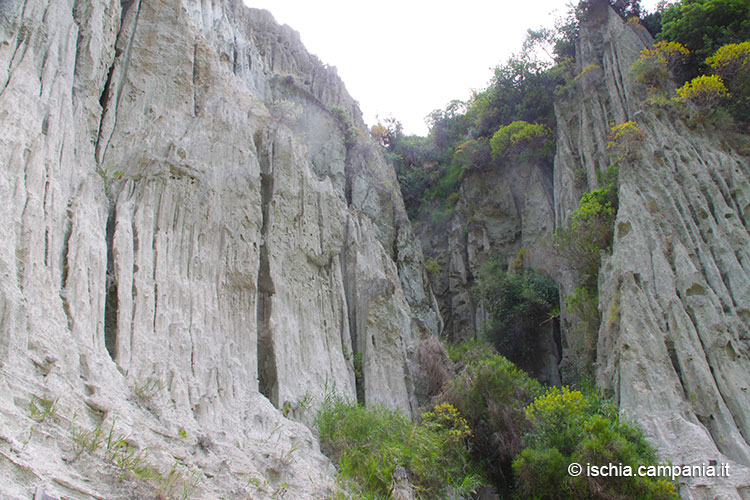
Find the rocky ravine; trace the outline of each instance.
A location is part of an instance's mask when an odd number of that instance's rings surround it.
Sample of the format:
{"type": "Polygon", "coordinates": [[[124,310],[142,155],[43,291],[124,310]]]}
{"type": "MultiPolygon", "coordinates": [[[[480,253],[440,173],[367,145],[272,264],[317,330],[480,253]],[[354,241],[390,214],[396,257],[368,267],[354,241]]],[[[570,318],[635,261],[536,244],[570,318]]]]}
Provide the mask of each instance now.
{"type": "Polygon", "coordinates": [[[30,499],[37,486],[56,497],[90,499],[173,493],[186,485],[201,498],[266,498],[285,489],[293,499],[324,498],[334,489],[332,468],[307,427],[283,417],[281,409],[319,398],[328,387],[350,397],[411,412],[417,403],[420,370],[410,359],[420,340],[440,331],[441,320],[424,274],[420,247],[413,238],[393,172],[359,131],[365,128],[357,106],[334,71],[306,52],[294,30],[278,26],[268,12],[245,8],[239,0],[1,0],[0,5],[0,227],[0,497],[30,499]],[[112,429],[166,473],[174,467],[176,480],[117,479],[122,471],[111,465],[111,447],[101,443],[94,453],[77,454],[85,437],[112,429]]]}
{"type": "MultiPolygon", "coordinates": [[[[750,161],[737,152],[737,146],[709,126],[688,126],[689,121],[643,104],[645,90],[635,86],[629,69],[643,47],[653,42],[644,28],[627,24],[609,8],[600,4],[583,24],[577,51],[578,72],[590,67],[588,76],[578,79],[576,93],[557,104],[558,137],[555,164],[555,209],[557,224],[565,224],[584,191],[598,187],[596,170],[605,170],[612,160],[607,144],[610,125],[633,120],[645,133],[645,138],[633,151],[632,159],[619,162],[619,201],[612,256],[604,256],[599,279],[599,310],[602,319],[598,337],[595,372],[598,385],[613,395],[622,412],[637,421],[673,464],[730,463],[730,478],[698,478],[686,480],[680,492],[685,499],[749,499],[750,495],[750,245],[748,222],[750,203],[750,161]],[[582,186],[578,179],[582,170],[586,179],[582,186]]],[[[563,320],[563,356],[575,355],[572,339],[565,337],[570,325],[563,320]]]]}
{"type": "MultiPolygon", "coordinates": [[[[554,212],[552,170],[536,161],[520,161],[508,160],[503,168],[485,169],[472,168],[464,172],[454,213],[446,228],[423,225],[418,231],[426,253],[439,267],[440,271],[433,276],[432,283],[445,323],[444,336],[456,342],[470,339],[483,329],[488,319],[484,305],[471,290],[481,275],[482,268],[492,256],[503,262],[511,262],[523,251],[524,265],[535,268],[549,265],[548,247],[554,231],[554,212]]],[[[549,322],[539,328],[534,353],[522,368],[545,383],[560,385],[559,365],[560,359],[558,342],[559,332],[555,323],[549,322]]]]}
{"type": "Polygon", "coordinates": [[[685,499],[750,499],[750,307],[750,166],[747,149],[708,126],[696,125],[678,113],[659,110],[644,103],[647,92],[635,84],[629,69],[643,48],[654,42],[644,27],[627,23],[603,2],[597,2],[582,26],[577,48],[577,75],[573,88],[556,102],[557,146],[553,173],[528,162],[507,165],[501,171],[465,172],[449,231],[423,226],[418,233],[441,269],[433,279],[448,335],[455,339],[469,338],[482,329],[486,311],[469,293],[483,263],[493,254],[510,263],[522,248],[527,248],[526,265],[554,272],[560,279],[562,298],[575,288],[575,274],[548,254],[553,229],[567,225],[584,192],[601,187],[598,173],[619,162],[619,202],[612,256],[604,255],[599,278],[599,312],[602,321],[593,353],[580,351],[583,342],[574,331],[577,319],[562,313],[559,359],[554,332],[540,331],[541,341],[527,369],[541,380],[566,382],[564,371],[582,360],[594,358],[596,383],[619,403],[622,413],[636,420],[665,457],[675,464],[730,463],[731,477],[687,479],[680,492],[685,499]],[[618,161],[607,148],[611,126],[633,120],[645,133],[645,140],[634,146],[630,160],[618,161]]]}

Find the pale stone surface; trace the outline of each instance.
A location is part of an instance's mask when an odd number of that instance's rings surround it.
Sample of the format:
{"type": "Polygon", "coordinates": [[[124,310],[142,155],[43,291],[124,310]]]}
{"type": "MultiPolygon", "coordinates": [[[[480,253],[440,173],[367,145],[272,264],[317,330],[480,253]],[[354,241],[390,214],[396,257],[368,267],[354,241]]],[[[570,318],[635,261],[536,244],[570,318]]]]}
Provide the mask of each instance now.
{"type": "Polygon", "coordinates": [[[663,456],[675,464],[730,463],[729,478],[696,478],[682,481],[681,496],[687,499],[719,498],[744,499],[750,486],[750,421],[748,311],[750,304],[750,239],[747,222],[747,209],[750,198],[750,163],[710,128],[689,128],[677,117],[660,114],[640,103],[645,92],[634,85],[628,69],[649,40],[642,28],[628,26],[610,9],[601,9],[594,12],[591,23],[583,25],[579,55],[579,70],[593,63],[601,67],[591,78],[582,79],[576,95],[562,102],[557,110],[559,132],[555,176],[555,200],[557,224],[566,223],[583,191],[597,187],[596,170],[606,168],[611,160],[606,147],[610,122],[621,123],[633,119],[645,133],[645,139],[637,148],[635,160],[619,162],[619,203],[612,256],[605,256],[599,278],[601,326],[598,337],[596,375],[598,385],[615,396],[622,413],[638,421],[663,456]],[[583,167],[586,182],[576,184],[576,169],[583,167]]]}
{"type": "Polygon", "coordinates": [[[268,498],[285,488],[296,499],[325,498],[334,491],[333,471],[309,428],[285,418],[277,408],[310,400],[314,406],[326,389],[409,412],[416,408],[413,355],[420,340],[439,332],[441,321],[423,269],[421,251],[412,234],[394,174],[375,147],[361,135],[364,127],[358,107],[332,69],[307,53],[292,28],[278,26],[268,12],[245,8],[239,0],[183,1],[29,0],[0,3],[0,186],[1,206],[0,293],[0,496],[29,499],[39,485],[49,494],[71,498],[123,498],[131,494],[153,495],[164,486],[130,476],[121,484],[104,447],[74,458],[76,429],[122,433],[166,474],[177,460],[185,484],[199,480],[193,495],[204,498],[268,498]],[[39,424],[30,419],[32,396],[57,402],[55,416],[39,424]],[[355,353],[362,354],[361,379],[355,380],[355,353]]]}

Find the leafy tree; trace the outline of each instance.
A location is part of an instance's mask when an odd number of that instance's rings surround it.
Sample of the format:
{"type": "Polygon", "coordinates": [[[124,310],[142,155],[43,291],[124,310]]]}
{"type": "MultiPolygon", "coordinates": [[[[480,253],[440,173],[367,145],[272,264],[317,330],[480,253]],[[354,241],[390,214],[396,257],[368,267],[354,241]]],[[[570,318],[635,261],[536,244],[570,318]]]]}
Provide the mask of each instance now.
{"type": "Polygon", "coordinates": [[[561,81],[557,76],[549,71],[549,65],[529,58],[513,57],[504,65],[497,67],[491,85],[483,92],[476,94],[471,100],[466,114],[472,125],[476,136],[491,137],[500,126],[521,120],[531,123],[536,122],[541,123],[551,128],[555,126],[554,109],[554,89],[561,81]]]}
{"type": "Polygon", "coordinates": [[[699,70],[706,70],[703,61],[724,45],[750,40],[750,0],[683,0],[665,7],[662,17],[662,30],[658,36],[659,40],[679,42],[693,53],[689,60],[691,76],[695,76],[699,70]]]}
{"type": "Polygon", "coordinates": [[[640,3],[640,0],[610,0],[610,4],[614,9],[617,12],[624,17],[641,17],[642,11],[640,3]]]}
{"type": "Polygon", "coordinates": [[[456,144],[467,133],[467,124],[465,118],[466,105],[462,101],[456,100],[452,100],[448,105],[445,110],[435,110],[427,117],[427,121],[430,128],[430,135],[438,151],[442,154],[446,154],[450,148],[456,144]]]}
{"type": "Polygon", "coordinates": [[[492,259],[480,272],[480,280],[477,290],[483,299],[490,316],[490,321],[486,331],[487,338],[497,349],[502,354],[516,363],[524,365],[527,357],[536,348],[539,325],[549,318],[558,307],[558,292],[556,284],[550,278],[531,269],[515,269],[505,270],[503,265],[496,259],[492,259]]]}

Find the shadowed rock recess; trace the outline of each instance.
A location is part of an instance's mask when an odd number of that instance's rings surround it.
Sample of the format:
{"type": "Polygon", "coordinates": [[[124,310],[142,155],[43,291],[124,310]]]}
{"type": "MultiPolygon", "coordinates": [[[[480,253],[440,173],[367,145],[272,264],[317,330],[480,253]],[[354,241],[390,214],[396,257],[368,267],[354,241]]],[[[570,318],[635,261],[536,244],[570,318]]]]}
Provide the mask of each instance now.
{"type": "Polygon", "coordinates": [[[190,491],[195,498],[269,498],[284,491],[289,499],[324,498],[333,492],[334,472],[307,426],[283,418],[284,408],[319,399],[327,387],[349,398],[411,412],[416,406],[413,354],[420,340],[438,334],[442,327],[392,169],[365,136],[361,113],[335,72],[304,50],[295,31],[276,24],[269,12],[245,8],[239,0],[55,0],[1,0],[0,5],[0,227],[0,498],[30,498],[37,487],[58,498],[115,498],[190,491]],[[128,453],[162,468],[160,477],[121,481],[116,462],[128,453]]]}
{"type": "MultiPolygon", "coordinates": [[[[553,169],[530,161],[493,173],[467,172],[461,182],[456,214],[442,234],[419,233],[422,241],[443,256],[434,280],[440,303],[432,294],[418,241],[406,214],[396,175],[367,135],[360,111],[335,72],[305,50],[296,31],[276,23],[268,12],[246,8],[239,0],[0,0],[0,461],[0,500],[56,497],[77,500],[135,498],[324,499],[336,494],[335,470],[306,424],[325,391],[414,414],[428,385],[415,360],[419,342],[442,333],[453,341],[472,337],[489,318],[470,293],[479,269],[493,255],[508,261],[525,248],[529,265],[549,269],[548,244],[555,229],[566,226],[583,193],[599,187],[599,174],[613,161],[607,147],[611,126],[633,120],[646,135],[619,165],[619,200],[612,255],[603,255],[598,284],[600,325],[593,357],[596,382],[642,428],[663,457],[677,464],[729,463],[730,477],[685,479],[680,492],[683,498],[750,500],[750,164],[714,131],[642,104],[645,91],[633,83],[629,68],[652,39],[641,26],[627,24],[607,6],[592,7],[577,44],[577,74],[594,67],[555,103],[557,144],[553,169]]],[[[545,382],[562,383],[561,368],[580,359],[573,318],[566,313],[547,325],[530,371],[545,382]]],[[[562,298],[573,290],[576,277],[559,271],[562,298]]]]}

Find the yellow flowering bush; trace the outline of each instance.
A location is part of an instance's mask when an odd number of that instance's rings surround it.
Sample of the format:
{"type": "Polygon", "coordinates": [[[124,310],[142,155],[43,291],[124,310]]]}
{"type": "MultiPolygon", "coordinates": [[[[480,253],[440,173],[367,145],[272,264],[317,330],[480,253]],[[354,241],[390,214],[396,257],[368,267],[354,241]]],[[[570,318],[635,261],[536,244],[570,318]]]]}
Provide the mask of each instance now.
{"type": "Polygon", "coordinates": [[[496,159],[506,154],[510,154],[517,153],[519,149],[527,149],[531,151],[538,150],[546,153],[545,143],[552,135],[551,131],[547,126],[537,123],[531,124],[524,121],[515,121],[508,125],[500,127],[491,138],[490,142],[492,158],[496,159]]]}
{"type": "Polygon", "coordinates": [[[656,464],[656,455],[636,426],[621,421],[613,404],[594,393],[585,394],[567,387],[552,387],[526,407],[525,412],[533,430],[524,436],[527,447],[514,458],[513,469],[525,498],[590,499],[635,498],[642,500],[677,500],[678,496],[673,485],[663,479],[624,475],[619,477],[574,476],[567,473],[569,464],[575,463],[584,468],[589,465],[602,467],[609,464],[636,469],[641,465],[656,464]]]}
{"type": "Polygon", "coordinates": [[[445,432],[448,436],[457,441],[472,436],[471,430],[466,419],[462,417],[458,410],[452,405],[448,403],[441,403],[434,407],[432,411],[425,412],[422,416],[422,422],[428,428],[445,432]]]}
{"type": "Polygon", "coordinates": [[[645,138],[645,132],[633,121],[629,121],[621,124],[613,125],[610,130],[609,140],[607,148],[615,154],[617,160],[627,159],[632,161],[635,157],[638,144],[645,138]]]}
{"type": "Polygon", "coordinates": [[[732,96],[730,110],[739,121],[750,121],[750,40],[736,44],[729,44],[718,49],[714,55],[706,59],[706,62],[718,76],[722,78],[732,96]]]}
{"type": "Polygon", "coordinates": [[[714,55],[706,59],[706,63],[713,69],[713,71],[725,79],[730,79],[743,72],[750,72],[750,41],[746,41],[738,44],[728,44],[718,49],[714,55]]]}
{"type": "Polygon", "coordinates": [[[686,83],[681,87],[677,89],[680,101],[685,102],[689,102],[695,105],[701,110],[706,111],[710,110],[722,99],[728,96],[728,91],[722,79],[717,75],[701,75],[686,83]]]}
{"type": "Polygon", "coordinates": [[[689,54],[689,50],[679,43],[675,42],[659,41],[652,47],[648,47],[642,50],[638,60],[632,65],[631,70],[637,82],[642,83],[654,89],[663,89],[668,81],[673,77],[675,72],[689,54]]]}

